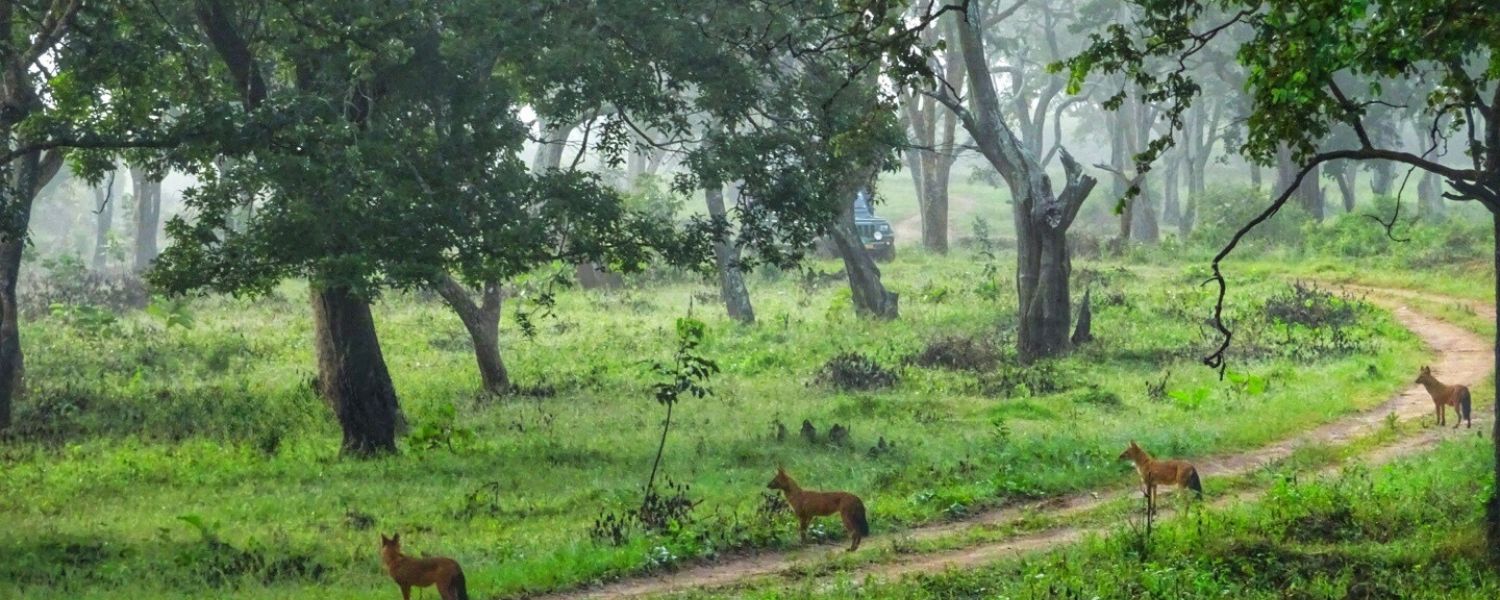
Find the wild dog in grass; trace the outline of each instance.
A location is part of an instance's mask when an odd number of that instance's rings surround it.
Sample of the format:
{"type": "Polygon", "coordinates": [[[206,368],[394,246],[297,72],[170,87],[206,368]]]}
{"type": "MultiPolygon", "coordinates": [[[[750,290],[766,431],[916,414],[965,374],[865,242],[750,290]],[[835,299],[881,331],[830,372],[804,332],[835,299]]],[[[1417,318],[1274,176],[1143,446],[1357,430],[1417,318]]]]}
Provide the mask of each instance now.
{"type": "Polygon", "coordinates": [[[424,587],[436,585],[442,600],[469,600],[464,575],[458,563],[454,559],[443,557],[411,558],[401,553],[400,534],[394,534],[389,539],[382,534],[381,558],[386,570],[400,588],[404,600],[410,600],[410,591],[412,587],[424,587]]]}
{"type": "Polygon", "coordinates": [[[1472,400],[1469,389],[1463,385],[1446,385],[1437,380],[1428,366],[1423,366],[1415,382],[1422,384],[1433,399],[1437,416],[1437,425],[1442,426],[1446,425],[1446,406],[1453,406],[1456,418],[1454,429],[1458,428],[1459,423],[1467,420],[1467,427],[1472,428],[1471,407],[1472,400]]]}
{"type": "Polygon", "coordinates": [[[782,468],[778,467],[777,473],[766,487],[781,490],[799,521],[799,531],[803,544],[807,541],[807,529],[812,517],[825,516],[839,513],[852,541],[848,550],[852,552],[857,549],[863,537],[870,534],[864,505],[857,496],[843,491],[825,492],[803,490],[782,468]]]}
{"type": "Polygon", "coordinates": [[[1197,470],[1192,464],[1181,460],[1156,460],[1133,440],[1117,459],[1133,461],[1143,481],[1148,513],[1154,514],[1156,490],[1158,485],[1163,484],[1185,487],[1195,492],[1200,500],[1203,494],[1201,483],[1197,470]]]}

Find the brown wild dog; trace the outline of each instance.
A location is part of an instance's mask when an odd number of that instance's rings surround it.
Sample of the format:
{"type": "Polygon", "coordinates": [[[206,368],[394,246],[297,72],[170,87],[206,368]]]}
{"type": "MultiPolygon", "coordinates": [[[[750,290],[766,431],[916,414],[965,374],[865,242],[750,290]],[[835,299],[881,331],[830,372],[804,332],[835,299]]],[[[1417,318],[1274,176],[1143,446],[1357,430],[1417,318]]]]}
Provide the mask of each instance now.
{"type": "Polygon", "coordinates": [[[803,490],[782,468],[778,467],[777,473],[766,487],[781,490],[799,521],[799,532],[803,543],[807,543],[807,529],[812,517],[827,516],[838,512],[852,541],[848,550],[852,552],[858,548],[863,537],[868,536],[869,532],[865,509],[861,500],[855,495],[843,491],[825,492],[803,490]]]}
{"type": "Polygon", "coordinates": [[[1423,366],[1415,382],[1423,385],[1433,400],[1437,416],[1437,425],[1441,426],[1446,425],[1446,406],[1453,406],[1456,418],[1454,429],[1458,428],[1459,423],[1467,419],[1467,427],[1472,428],[1471,405],[1472,401],[1469,389],[1463,385],[1446,385],[1438,381],[1433,375],[1429,366],[1423,366]]]}
{"type": "Polygon", "coordinates": [[[1157,486],[1162,484],[1186,487],[1196,493],[1197,498],[1201,499],[1203,494],[1201,483],[1197,470],[1192,464],[1182,460],[1156,460],[1133,440],[1117,459],[1122,460],[1128,459],[1134,462],[1145,487],[1144,491],[1147,501],[1148,512],[1154,515],[1156,490],[1157,486]]]}
{"type": "Polygon", "coordinates": [[[399,534],[394,534],[388,539],[382,534],[381,558],[385,569],[401,589],[403,600],[410,600],[410,591],[412,587],[426,587],[435,584],[442,600],[468,600],[464,574],[458,563],[453,559],[444,557],[412,558],[402,554],[399,534]]]}

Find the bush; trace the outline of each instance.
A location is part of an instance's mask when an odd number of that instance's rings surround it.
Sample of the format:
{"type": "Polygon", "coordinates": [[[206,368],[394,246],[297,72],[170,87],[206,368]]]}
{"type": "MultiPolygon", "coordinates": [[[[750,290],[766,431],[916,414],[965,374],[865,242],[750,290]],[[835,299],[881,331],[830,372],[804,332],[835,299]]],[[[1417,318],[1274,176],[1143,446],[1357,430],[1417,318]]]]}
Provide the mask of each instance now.
{"type": "Polygon", "coordinates": [[[893,386],[899,380],[899,375],[892,370],[887,369],[874,360],[862,354],[851,352],[847,352],[838,355],[827,361],[814,377],[814,383],[833,387],[843,391],[876,389],[893,386]]]}
{"type": "MultiPolygon", "coordinates": [[[[1252,220],[1268,207],[1272,201],[1265,192],[1247,186],[1211,187],[1199,199],[1197,226],[1189,238],[1192,242],[1217,248],[1228,242],[1236,231],[1252,220]]],[[[1277,214],[1252,230],[1245,238],[1245,242],[1297,247],[1303,237],[1303,224],[1311,222],[1310,216],[1300,207],[1288,202],[1277,214]]]]}
{"type": "Polygon", "coordinates": [[[146,306],[150,298],[150,292],[144,280],[133,274],[114,274],[91,272],[78,257],[65,256],[55,259],[42,260],[40,269],[26,269],[18,281],[18,307],[22,314],[33,318],[51,314],[57,306],[93,307],[117,312],[146,306]]]}
{"type": "Polygon", "coordinates": [[[930,342],[917,354],[907,359],[908,362],[925,368],[940,368],[953,370],[986,371],[993,368],[1001,360],[1001,352],[994,342],[967,337],[951,336],[937,339],[930,342]]]}

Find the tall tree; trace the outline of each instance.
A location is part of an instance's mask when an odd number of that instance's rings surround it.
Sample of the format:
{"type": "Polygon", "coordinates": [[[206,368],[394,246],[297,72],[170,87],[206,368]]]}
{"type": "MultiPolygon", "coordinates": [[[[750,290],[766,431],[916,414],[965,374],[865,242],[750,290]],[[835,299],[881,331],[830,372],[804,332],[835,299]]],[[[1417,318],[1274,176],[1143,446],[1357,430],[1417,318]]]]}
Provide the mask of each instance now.
{"type": "Polygon", "coordinates": [[[151,266],[159,252],[158,243],[158,235],[161,223],[162,179],[158,176],[141,167],[131,166],[130,171],[134,204],[134,239],[133,270],[138,273],[144,272],[151,266]]]}
{"type": "Polygon", "coordinates": [[[967,107],[953,95],[941,91],[937,97],[959,116],[981,153],[1006,182],[1011,194],[1018,248],[1017,289],[1019,300],[1019,332],[1017,343],[1021,358],[1028,361],[1062,354],[1070,350],[1071,301],[1069,292],[1071,265],[1066,234],[1097,181],[1083,173],[1080,165],[1064,150],[1058,149],[1066,175],[1063,189],[1056,193],[1037,153],[1013,132],[1005,116],[998,91],[990,74],[991,62],[984,40],[985,19],[1005,18],[1003,12],[987,12],[985,2],[968,2],[963,5],[946,5],[944,10],[961,12],[957,38],[970,84],[967,107]]]}
{"type": "Polygon", "coordinates": [[[94,246],[92,260],[92,268],[96,271],[103,271],[107,266],[111,230],[113,225],[114,206],[120,201],[119,187],[117,183],[118,170],[112,170],[103,179],[100,185],[94,188],[94,205],[93,210],[96,222],[94,246]]]}
{"type": "MultiPolygon", "coordinates": [[[[168,153],[179,168],[198,174],[201,183],[184,198],[197,220],[173,219],[167,228],[176,242],[158,258],[152,277],[169,290],[205,289],[257,293],[292,275],[309,280],[321,394],[343,427],[343,453],[363,457],[394,450],[397,400],[374,324],[371,302],[383,289],[430,285],[448,291],[450,275],[471,286],[500,281],[553,259],[618,257],[626,264],[646,259],[648,239],[668,243],[669,227],[625,211],[618,196],[589,174],[553,172],[532,176],[516,154],[526,130],[518,121],[519,82],[505,75],[535,60],[531,36],[560,35],[545,13],[532,13],[528,7],[485,3],[412,3],[396,0],[269,4],[251,10],[226,0],[198,0],[161,34],[166,47],[190,66],[187,77],[171,90],[180,119],[235,133],[194,139],[168,153]],[[255,200],[245,228],[228,227],[248,197],[255,200]],[[218,170],[207,166],[222,156],[232,157],[218,170]],[[179,39],[179,31],[196,31],[200,39],[179,39]]],[[[484,343],[475,344],[486,386],[504,385],[503,365],[486,360],[484,343]]],[[[477,315],[491,321],[499,303],[492,295],[475,306],[477,315]]],[[[481,322],[476,338],[493,338],[481,322]]]]}
{"type": "MultiPolygon", "coordinates": [[[[0,107],[0,137],[6,150],[0,161],[0,429],[10,426],[13,402],[22,388],[23,360],[18,323],[16,287],[36,195],[61,169],[66,153],[73,148],[120,148],[161,142],[139,138],[131,118],[145,111],[129,93],[111,97],[100,90],[110,81],[116,83],[156,72],[149,68],[152,56],[127,43],[111,47],[124,27],[113,2],[87,3],[77,0],[24,0],[0,3],[0,107]],[[134,62],[135,72],[122,75],[117,66],[134,62]]],[[[96,177],[107,169],[108,161],[79,157],[79,171],[96,177]]]]}
{"type": "MultiPolygon", "coordinates": [[[[1134,28],[1119,26],[1097,35],[1091,49],[1070,63],[1075,79],[1094,71],[1124,71],[1175,103],[1170,115],[1180,115],[1200,90],[1191,77],[1155,77],[1142,67],[1147,59],[1188,57],[1232,30],[1246,33],[1233,40],[1235,54],[1250,74],[1245,88],[1252,99],[1248,135],[1240,152],[1265,163],[1286,147],[1298,165],[1292,184],[1278,191],[1269,206],[1236,233],[1213,260],[1213,273],[1220,290],[1214,319],[1224,341],[1205,362],[1221,369],[1232,335],[1222,319],[1227,284],[1220,265],[1249,230],[1275,215],[1319,167],[1334,160],[1385,161],[1445,178],[1448,200],[1480,203],[1493,214],[1496,240],[1495,264],[1500,271],[1500,114],[1500,71],[1493,58],[1500,55],[1500,15],[1487,0],[1407,0],[1263,2],[1256,0],[1128,0],[1141,10],[1134,28]],[[1405,151],[1374,133],[1367,120],[1374,107],[1389,103],[1381,98],[1383,84],[1393,79],[1435,82],[1435,90],[1411,95],[1401,103],[1417,111],[1429,134],[1466,150],[1463,164],[1447,164],[1424,152],[1405,151]],[[1341,126],[1354,131],[1352,143],[1332,144],[1330,139],[1341,126]]],[[[1500,562],[1500,406],[1497,402],[1494,428],[1494,482],[1486,507],[1485,528],[1490,553],[1500,562]]],[[[1497,331],[1495,361],[1500,369],[1500,335],[1497,331]]]]}
{"type": "MultiPolygon", "coordinates": [[[[916,178],[923,247],[940,254],[949,250],[949,186],[952,170],[960,149],[956,142],[957,117],[929,94],[902,94],[903,121],[911,127],[914,147],[907,150],[915,156],[907,160],[916,178]]],[[[965,69],[955,53],[947,50],[931,55],[931,69],[944,73],[943,80],[960,92],[964,89],[965,69]]],[[[935,44],[941,34],[950,39],[955,35],[956,17],[950,16],[942,20],[942,27],[929,27],[922,34],[925,43],[935,44]]]]}

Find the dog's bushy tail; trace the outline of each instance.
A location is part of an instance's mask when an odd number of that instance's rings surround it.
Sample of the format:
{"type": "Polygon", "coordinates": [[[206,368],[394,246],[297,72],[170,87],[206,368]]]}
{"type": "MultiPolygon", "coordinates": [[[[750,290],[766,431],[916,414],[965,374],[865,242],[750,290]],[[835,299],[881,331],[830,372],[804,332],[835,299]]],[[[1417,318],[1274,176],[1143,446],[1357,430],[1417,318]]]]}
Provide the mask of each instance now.
{"type": "Polygon", "coordinates": [[[450,584],[455,592],[457,600],[469,600],[469,596],[466,587],[466,582],[465,577],[461,569],[453,576],[450,584]]]}
{"type": "Polygon", "coordinates": [[[1472,427],[1471,408],[1472,401],[1470,392],[1467,387],[1463,387],[1458,392],[1458,409],[1461,414],[1461,418],[1467,421],[1469,427],[1472,427]]]}
{"type": "Polygon", "coordinates": [[[1186,486],[1195,493],[1198,499],[1203,499],[1203,491],[1200,478],[1195,467],[1189,474],[1187,479],[1186,486]]]}
{"type": "Polygon", "coordinates": [[[870,532],[866,514],[865,508],[861,500],[855,499],[846,509],[846,518],[856,532],[861,536],[868,536],[870,532]]]}

